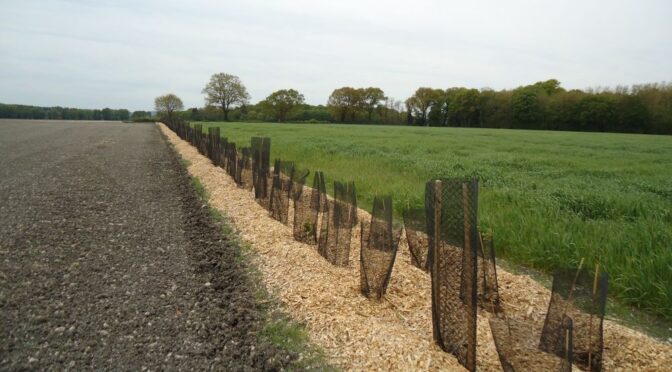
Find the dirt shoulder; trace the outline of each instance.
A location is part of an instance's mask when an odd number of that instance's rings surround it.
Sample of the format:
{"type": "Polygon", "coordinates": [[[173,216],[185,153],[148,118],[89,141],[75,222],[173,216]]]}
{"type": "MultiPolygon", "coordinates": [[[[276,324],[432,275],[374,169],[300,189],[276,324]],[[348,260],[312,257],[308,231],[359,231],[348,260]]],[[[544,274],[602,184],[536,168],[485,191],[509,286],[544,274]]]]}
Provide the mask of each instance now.
{"type": "Polygon", "coordinates": [[[207,208],[195,193],[187,173],[154,124],[34,122],[3,122],[0,128],[0,318],[0,370],[85,369],[160,370],[276,370],[288,365],[297,358],[297,354],[282,350],[260,337],[264,324],[264,313],[256,302],[253,284],[240,258],[239,248],[222,235],[220,226],[214,223],[207,208]]]}

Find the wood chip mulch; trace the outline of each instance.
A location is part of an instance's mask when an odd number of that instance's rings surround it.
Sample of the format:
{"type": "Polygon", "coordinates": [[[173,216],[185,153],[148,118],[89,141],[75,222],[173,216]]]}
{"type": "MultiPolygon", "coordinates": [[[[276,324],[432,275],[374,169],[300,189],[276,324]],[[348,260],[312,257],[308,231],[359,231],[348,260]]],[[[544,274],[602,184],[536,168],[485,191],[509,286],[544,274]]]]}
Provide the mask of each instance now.
{"type": "MultiPolygon", "coordinates": [[[[407,243],[402,238],[385,299],[373,302],[360,293],[360,231],[359,223],[353,232],[349,267],[335,267],[318,254],[317,247],[294,241],[291,225],[284,225],[270,217],[268,212],[255,201],[253,193],[237,186],[229,175],[163,125],[158,125],[181,156],[190,162],[188,172],[199,179],[209,194],[211,204],[230,218],[243,241],[251,245],[266,286],[281,299],[287,310],[296,320],[305,323],[312,342],[325,349],[332,364],[347,370],[464,370],[453,356],[443,351],[433,342],[431,312],[431,283],[429,275],[411,264],[407,243]]],[[[672,368],[672,346],[605,319],[604,332],[604,371],[659,371],[672,368]]],[[[531,323],[534,334],[540,334],[551,291],[525,275],[514,275],[498,266],[497,270],[501,296],[508,315],[531,323]]],[[[488,320],[492,315],[479,309],[477,329],[477,369],[485,371],[501,371],[488,320]]],[[[366,220],[370,218],[367,212],[359,210],[359,217],[366,220]]]]}

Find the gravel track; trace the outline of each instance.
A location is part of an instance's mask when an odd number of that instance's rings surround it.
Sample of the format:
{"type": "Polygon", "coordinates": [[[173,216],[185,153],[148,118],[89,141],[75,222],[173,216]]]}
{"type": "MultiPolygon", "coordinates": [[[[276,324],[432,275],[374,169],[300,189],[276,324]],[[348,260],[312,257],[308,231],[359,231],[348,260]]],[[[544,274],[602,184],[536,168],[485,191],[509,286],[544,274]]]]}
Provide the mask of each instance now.
{"type": "Polygon", "coordinates": [[[255,302],[251,282],[237,258],[239,248],[228,243],[191,187],[188,176],[154,124],[129,124],[106,122],[45,122],[4,120],[0,125],[0,370],[112,369],[117,370],[275,370],[286,366],[296,358],[261,340],[257,335],[263,325],[263,314],[255,302]]]}

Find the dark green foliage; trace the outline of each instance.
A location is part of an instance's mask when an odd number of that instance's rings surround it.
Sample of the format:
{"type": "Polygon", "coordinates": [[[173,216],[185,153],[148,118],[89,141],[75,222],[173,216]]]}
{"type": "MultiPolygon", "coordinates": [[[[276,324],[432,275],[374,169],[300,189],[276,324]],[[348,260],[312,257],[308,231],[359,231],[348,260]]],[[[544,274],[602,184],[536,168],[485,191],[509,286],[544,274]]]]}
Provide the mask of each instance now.
{"type": "Polygon", "coordinates": [[[552,79],[510,90],[496,91],[489,89],[450,88],[446,90],[427,88],[420,88],[406,102],[409,125],[534,129],[603,132],[616,132],[672,134],[672,84],[666,83],[641,85],[596,91],[566,90],[561,87],[559,81],[552,79]]]}
{"type": "Polygon", "coordinates": [[[527,89],[523,88],[513,92],[512,101],[512,109],[513,121],[516,127],[525,128],[532,128],[540,122],[542,121],[544,115],[543,108],[539,98],[540,93],[533,89],[527,89]]]}
{"type": "Polygon", "coordinates": [[[115,109],[105,108],[101,110],[82,109],[62,107],[58,106],[54,107],[42,107],[26,105],[4,104],[0,102],[0,118],[25,119],[41,119],[64,120],[118,120],[122,121],[129,120],[130,116],[130,112],[125,109],[115,109]]]}
{"type": "Polygon", "coordinates": [[[154,120],[152,118],[151,112],[147,111],[134,111],[131,115],[131,120],[138,122],[154,120]]]}

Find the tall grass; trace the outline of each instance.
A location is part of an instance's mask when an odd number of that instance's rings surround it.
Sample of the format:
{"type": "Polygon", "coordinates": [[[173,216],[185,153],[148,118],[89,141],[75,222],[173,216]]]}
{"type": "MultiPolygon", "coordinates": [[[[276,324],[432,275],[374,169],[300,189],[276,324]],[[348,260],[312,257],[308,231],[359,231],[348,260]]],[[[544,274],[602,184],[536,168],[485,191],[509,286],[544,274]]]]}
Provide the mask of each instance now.
{"type": "Polygon", "coordinates": [[[272,157],[296,161],[300,167],[324,171],[329,185],[335,180],[355,181],[360,206],[369,209],[375,194],[392,194],[397,215],[406,204],[421,206],[424,199],[424,183],[431,178],[477,176],[480,180],[480,226],[494,230],[499,255],[517,263],[551,272],[556,268],[575,265],[585,256],[588,264],[600,263],[610,273],[610,295],[652,313],[672,320],[672,136],[452,128],[246,123],[208,123],[221,127],[222,135],[239,146],[249,146],[250,136],[267,136],[272,138],[272,157]]]}

